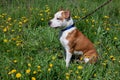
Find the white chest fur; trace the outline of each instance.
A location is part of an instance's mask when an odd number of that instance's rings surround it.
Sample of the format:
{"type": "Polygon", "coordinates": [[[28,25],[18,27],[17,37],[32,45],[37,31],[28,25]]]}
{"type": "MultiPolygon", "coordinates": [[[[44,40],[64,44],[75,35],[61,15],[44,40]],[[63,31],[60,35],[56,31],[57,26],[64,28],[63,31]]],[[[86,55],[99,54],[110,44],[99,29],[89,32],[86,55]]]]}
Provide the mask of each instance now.
{"type": "Polygon", "coordinates": [[[65,49],[69,49],[68,43],[70,42],[66,39],[66,38],[70,32],[71,32],[77,28],[75,27],[72,28],[63,32],[61,38],[60,36],[60,41],[63,46],[65,49]]]}

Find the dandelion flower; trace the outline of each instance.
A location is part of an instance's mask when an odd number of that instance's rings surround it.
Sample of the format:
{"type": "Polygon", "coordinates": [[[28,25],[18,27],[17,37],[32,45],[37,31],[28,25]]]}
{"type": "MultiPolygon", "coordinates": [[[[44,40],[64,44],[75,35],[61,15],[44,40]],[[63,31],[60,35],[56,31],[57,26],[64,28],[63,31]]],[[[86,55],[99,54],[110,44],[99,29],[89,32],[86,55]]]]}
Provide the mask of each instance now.
{"type": "Polygon", "coordinates": [[[38,15],[43,16],[43,14],[41,13],[38,15]]]}
{"type": "Polygon", "coordinates": [[[80,17],[78,16],[74,16],[75,19],[76,17],[76,19],[80,17]]]}
{"type": "Polygon", "coordinates": [[[24,22],[25,23],[29,20],[26,19],[22,21],[24,22]]]}
{"type": "Polygon", "coordinates": [[[20,43],[16,43],[16,46],[20,46],[22,44],[20,43]]]}
{"type": "Polygon", "coordinates": [[[17,23],[20,25],[22,25],[22,22],[17,23]]]}
{"type": "Polygon", "coordinates": [[[41,18],[41,21],[44,21],[44,18],[41,18]]]}
{"type": "Polygon", "coordinates": [[[115,57],[111,55],[110,57],[111,59],[115,57]]]}
{"type": "Polygon", "coordinates": [[[17,73],[16,76],[16,78],[20,78],[22,76],[21,73],[17,73]]]}
{"type": "Polygon", "coordinates": [[[64,74],[67,76],[70,76],[70,74],[68,73],[64,74]]]}
{"type": "Polygon", "coordinates": [[[49,67],[52,68],[53,66],[53,64],[49,64],[49,67]]]}
{"type": "Polygon", "coordinates": [[[95,77],[98,75],[94,74],[92,75],[95,77]]]}
{"type": "Polygon", "coordinates": [[[10,16],[7,20],[7,21],[11,21],[12,18],[10,16]]]}
{"type": "Polygon", "coordinates": [[[104,16],[105,19],[109,19],[109,16],[104,16]]]}
{"type": "Polygon", "coordinates": [[[10,31],[15,32],[15,30],[13,29],[10,31]]]}
{"type": "Polygon", "coordinates": [[[114,61],[116,60],[114,56],[110,56],[110,58],[113,62],[114,61]]]}
{"type": "Polygon", "coordinates": [[[76,67],[80,70],[84,68],[81,66],[76,67]]]}
{"type": "Polygon", "coordinates": [[[26,74],[28,74],[32,71],[29,69],[28,69],[26,70],[26,74]]]}
{"type": "Polygon", "coordinates": [[[40,67],[42,66],[37,66],[38,69],[42,68],[40,67]]]}
{"type": "Polygon", "coordinates": [[[54,56],[53,55],[52,60],[55,60],[57,58],[54,56]]]}
{"type": "Polygon", "coordinates": [[[69,78],[69,76],[66,76],[66,79],[68,80],[69,78]]]}
{"type": "Polygon", "coordinates": [[[33,71],[33,74],[36,74],[37,72],[38,71],[33,71]]]}
{"type": "Polygon", "coordinates": [[[31,65],[32,64],[28,63],[28,67],[31,67],[31,65]]]}
{"type": "Polygon", "coordinates": [[[114,36],[114,40],[117,40],[119,38],[115,37],[114,36]]]}
{"type": "Polygon", "coordinates": [[[36,78],[34,77],[32,77],[31,80],[36,80],[36,78]]]}
{"type": "Polygon", "coordinates": [[[92,22],[93,23],[96,21],[93,19],[92,22]]]}
{"type": "Polygon", "coordinates": [[[69,73],[65,73],[66,77],[66,79],[69,79],[70,75],[69,73]]]}
{"type": "Polygon", "coordinates": [[[14,63],[18,63],[17,62],[16,58],[15,60],[13,60],[14,63]]]}
{"type": "Polygon", "coordinates": [[[77,76],[78,79],[81,79],[81,76],[77,76]]]}
{"type": "Polygon", "coordinates": [[[111,30],[109,29],[111,28],[106,28],[107,31],[111,30]]]}
{"type": "Polygon", "coordinates": [[[102,63],[102,65],[106,66],[106,63],[102,63]]]}
{"type": "Polygon", "coordinates": [[[3,30],[3,32],[7,32],[8,29],[5,27],[3,30]]]}
{"type": "Polygon", "coordinates": [[[7,74],[12,74],[16,72],[16,70],[14,69],[12,70],[7,74]]]}
{"type": "Polygon", "coordinates": [[[78,71],[74,72],[77,74],[80,72],[78,71]]]}
{"type": "Polygon", "coordinates": [[[51,70],[51,68],[48,68],[48,72],[52,71],[51,70]]]}
{"type": "Polygon", "coordinates": [[[6,43],[9,41],[6,39],[4,39],[3,42],[6,43]]]}

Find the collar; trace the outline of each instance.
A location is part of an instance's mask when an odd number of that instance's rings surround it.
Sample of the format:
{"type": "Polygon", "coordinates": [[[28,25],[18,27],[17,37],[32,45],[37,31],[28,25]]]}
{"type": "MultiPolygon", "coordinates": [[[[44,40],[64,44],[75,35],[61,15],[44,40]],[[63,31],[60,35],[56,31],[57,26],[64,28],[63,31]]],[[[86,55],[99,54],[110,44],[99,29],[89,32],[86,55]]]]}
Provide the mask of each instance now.
{"type": "Polygon", "coordinates": [[[61,30],[63,32],[67,30],[72,28],[73,26],[74,28],[74,22],[73,24],[61,30]]]}

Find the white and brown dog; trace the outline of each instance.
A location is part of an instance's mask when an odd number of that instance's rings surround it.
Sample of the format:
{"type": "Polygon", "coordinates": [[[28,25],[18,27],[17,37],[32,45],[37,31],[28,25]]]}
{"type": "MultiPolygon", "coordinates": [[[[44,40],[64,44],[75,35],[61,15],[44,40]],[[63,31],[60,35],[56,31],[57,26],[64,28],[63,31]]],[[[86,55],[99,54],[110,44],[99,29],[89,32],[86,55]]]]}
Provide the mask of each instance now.
{"type": "Polygon", "coordinates": [[[62,27],[60,28],[64,27],[65,28],[61,30],[62,34],[61,33],[60,41],[64,48],[65,48],[66,54],[66,60],[65,58],[66,63],[66,67],[68,67],[72,56],[73,54],[82,55],[83,57],[83,59],[85,63],[89,62],[92,63],[96,63],[97,59],[98,59],[98,55],[95,48],[94,47],[93,43],[78,30],[74,25],[73,19],[72,19],[70,15],[70,11],[66,11],[62,10],[63,11],[58,11],[54,16],[54,18],[50,20],[48,24],[52,27],[54,28],[58,27],[62,27]]]}

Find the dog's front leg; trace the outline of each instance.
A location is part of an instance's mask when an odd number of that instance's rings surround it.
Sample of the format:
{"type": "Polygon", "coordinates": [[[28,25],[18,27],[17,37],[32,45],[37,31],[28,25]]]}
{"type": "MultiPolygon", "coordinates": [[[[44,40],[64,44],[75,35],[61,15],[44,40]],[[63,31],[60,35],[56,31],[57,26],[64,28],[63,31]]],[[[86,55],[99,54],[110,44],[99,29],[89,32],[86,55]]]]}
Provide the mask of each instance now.
{"type": "Polygon", "coordinates": [[[69,65],[72,55],[69,51],[66,51],[66,66],[68,69],[69,65]]]}

